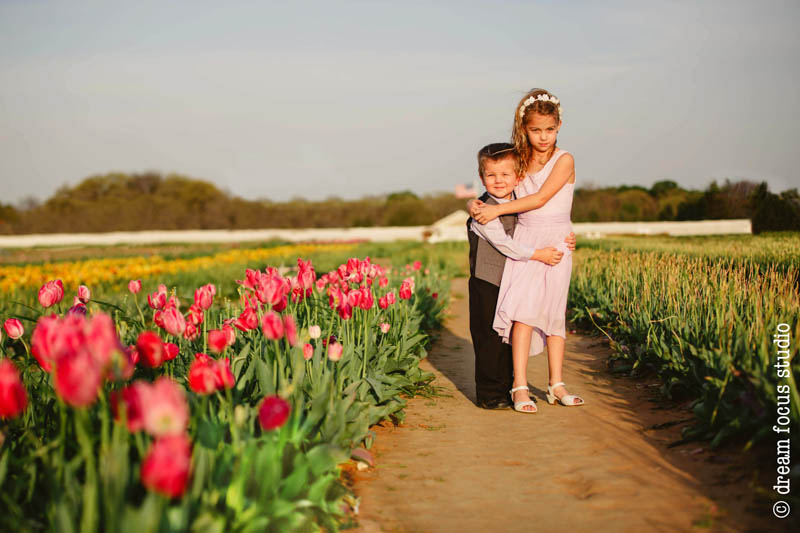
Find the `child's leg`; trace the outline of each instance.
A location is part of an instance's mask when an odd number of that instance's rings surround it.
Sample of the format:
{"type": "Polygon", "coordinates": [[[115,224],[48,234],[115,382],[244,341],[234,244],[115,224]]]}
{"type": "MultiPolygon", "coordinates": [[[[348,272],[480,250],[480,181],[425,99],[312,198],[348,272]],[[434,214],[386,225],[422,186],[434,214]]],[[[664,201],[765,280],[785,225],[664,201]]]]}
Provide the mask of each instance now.
{"type": "MultiPolygon", "coordinates": [[[[565,352],[565,338],[555,335],[551,335],[546,338],[548,358],[549,376],[549,385],[551,386],[556,383],[563,382],[563,363],[565,352]]],[[[568,393],[564,386],[560,386],[553,389],[553,393],[557,398],[562,398],[568,393]]]]}
{"type": "MultiPolygon", "coordinates": [[[[519,322],[513,322],[511,338],[514,375],[513,387],[527,386],[527,365],[529,356],[532,331],[532,327],[526,324],[519,322]]],[[[526,401],[530,399],[528,392],[525,390],[515,391],[513,398],[514,402],[526,401]]],[[[521,408],[528,411],[532,411],[535,409],[529,405],[521,408]]]]}

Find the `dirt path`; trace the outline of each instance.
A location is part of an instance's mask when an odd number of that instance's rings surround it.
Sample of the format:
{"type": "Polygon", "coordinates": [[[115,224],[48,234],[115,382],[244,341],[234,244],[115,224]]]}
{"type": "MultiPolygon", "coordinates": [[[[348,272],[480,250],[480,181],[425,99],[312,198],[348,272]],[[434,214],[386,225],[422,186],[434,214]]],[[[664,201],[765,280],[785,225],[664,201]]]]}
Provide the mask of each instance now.
{"type": "Polygon", "coordinates": [[[378,428],[375,447],[376,467],[356,474],[355,489],[361,499],[358,531],[446,532],[497,531],[571,532],[638,531],[781,531],[786,527],[771,516],[771,501],[754,501],[755,490],[747,486],[753,475],[733,452],[712,454],[704,445],[686,445],[668,449],[666,444],[680,438],[679,424],[656,430],[650,426],[690,418],[688,411],[664,407],[653,401],[657,384],[613,377],[604,369],[608,350],[592,337],[568,335],[565,380],[572,391],[585,397],[585,407],[568,408],[546,404],[547,362],[544,354],[531,358],[528,375],[540,411],[534,415],[480,409],[475,406],[473,354],[468,328],[466,280],[454,280],[452,307],[441,336],[422,367],[433,372],[444,396],[410,400],[404,425],[395,428],[388,423],[378,428]]]}

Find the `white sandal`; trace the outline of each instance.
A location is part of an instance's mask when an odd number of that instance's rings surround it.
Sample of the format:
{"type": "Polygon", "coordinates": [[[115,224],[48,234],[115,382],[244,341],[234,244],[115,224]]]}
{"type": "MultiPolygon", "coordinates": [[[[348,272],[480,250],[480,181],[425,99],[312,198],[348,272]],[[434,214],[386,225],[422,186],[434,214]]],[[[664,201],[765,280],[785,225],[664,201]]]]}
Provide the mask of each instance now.
{"type": "Polygon", "coordinates": [[[521,390],[529,390],[528,385],[513,388],[510,390],[511,398],[513,405],[514,410],[519,412],[531,414],[536,413],[538,410],[536,406],[534,401],[530,400],[519,402],[514,402],[513,396],[514,392],[521,390]],[[521,409],[526,406],[531,406],[534,408],[531,410],[521,409]]]}
{"type": "Polygon", "coordinates": [[[557,401],[564,406],[577,406],[582,405],[586,402],[578,395],[567,394],[560,398],[556,397],[553,392],[553,389],[563,385],[566,389],[565,382],[559,382],[552,385],[548,385],[547,396],[547,400],[549,404],[553,404],[557,401]]]}

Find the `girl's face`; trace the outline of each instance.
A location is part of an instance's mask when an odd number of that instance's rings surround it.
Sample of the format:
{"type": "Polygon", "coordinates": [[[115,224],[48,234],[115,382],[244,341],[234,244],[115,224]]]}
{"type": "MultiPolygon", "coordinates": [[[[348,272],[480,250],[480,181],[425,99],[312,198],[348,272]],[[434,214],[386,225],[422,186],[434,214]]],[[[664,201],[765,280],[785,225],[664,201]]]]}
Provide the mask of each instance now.
{"type": "Polygon", "coordinates": [[[528,140],[535,151],[540,152],[547,152],[553,147],[556,141],[558,132],[561,126],[561,122],[556,122],[555,117],[548,115],[544,115],[537,113],[533,113],[528,119],[525,128],[528,140]]]}

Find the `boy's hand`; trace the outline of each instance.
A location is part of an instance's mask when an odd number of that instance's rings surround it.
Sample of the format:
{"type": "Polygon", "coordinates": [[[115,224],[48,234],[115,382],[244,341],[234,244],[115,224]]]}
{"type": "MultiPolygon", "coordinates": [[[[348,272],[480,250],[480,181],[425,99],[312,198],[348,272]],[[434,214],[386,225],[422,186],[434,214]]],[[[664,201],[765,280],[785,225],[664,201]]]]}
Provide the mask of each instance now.
{"type": "Polygon", "coordinates": [[[480,208],[486,205],[485,203],[478,199],[471,199],[467,204],[467,206],[470,216],[474,218],[478,212],[478,208],[480,208]]]}
{"type": "Polygon", "coordinates": [[[563,252],[559,251],[553,247],[544,248],[536,250],[530,260],[537,260],[542,262],[550,266],[554,266],[560,262],[563,256],[563,252]]]}
{"type": "Polygon", "coordinates": [[[481,206],[473,206],[473,211],[475,211],[473,218],[481,224],[485,224],[499,216],[499,206],[493,205],[488,205],[484,204],[481,206]]]}
{"type": "Polygon", "coordinates": [[[575,251],[576,247],[576,240],[574,232],[572,232],[566,237],[564,242],[567,244],[567,248],[571,251],[575,251]]]}

